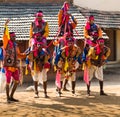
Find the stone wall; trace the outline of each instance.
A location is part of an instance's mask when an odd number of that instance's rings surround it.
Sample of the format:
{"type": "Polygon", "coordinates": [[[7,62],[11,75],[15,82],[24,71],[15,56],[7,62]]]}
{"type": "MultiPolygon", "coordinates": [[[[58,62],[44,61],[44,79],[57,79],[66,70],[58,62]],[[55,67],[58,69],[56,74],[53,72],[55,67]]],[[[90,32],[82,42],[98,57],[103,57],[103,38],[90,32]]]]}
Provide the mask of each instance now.
{"type": "MultiPolygon", "coordinates": [[[[5,0],[0,0],[0,2],[4,3],[2,2],[7,3],[52,3],[56,4],[63,3],[63,2],[67,0],[5,0]]],[[[66,1],[71,2],[69,3],[73,3],[73,0],[68,0],[66,1]]]]}

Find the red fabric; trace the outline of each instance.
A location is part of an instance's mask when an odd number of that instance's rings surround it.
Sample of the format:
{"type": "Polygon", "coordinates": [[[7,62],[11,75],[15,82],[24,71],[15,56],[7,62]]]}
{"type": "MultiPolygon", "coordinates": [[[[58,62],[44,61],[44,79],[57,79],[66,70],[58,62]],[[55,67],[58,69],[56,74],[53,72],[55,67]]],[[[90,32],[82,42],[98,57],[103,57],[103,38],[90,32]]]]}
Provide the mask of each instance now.
{"type": "Polygon", "coordinates": [[[10,37],[12,37],[16,36],[15,33],[10,33],[10,37]]]}
{"type": "Polygon", "coordinates": [[[86,30],[89,30],[90,29],[90,25],[88,21],[87,22],[85,26],[86,30]]]}
{"type": "Polygon", "coordinates": [[[102,38],[99,39],[95,42],[100,43],[102,43],[100,42],[104,43],[104,39],[102,38]]]}
{"type": "Polygon", "coordinates": [[[14,44],[10,39],[8,42],[10,46],[10,48],[13,48],[14,44]]]}
{"type": "Polygon", "coordinates": [[[93,42],[89,39],[86,39],[86,44],[91,45],[89,46],[95,47],[96,45],[97,44],[93,42]]]}
{"type": "Polygon", "coordinates": [[[96,47],[96,55],[99,55],[101,51],[100,46],[98,44],[96,47]]]}
{"type": "Polygon", "coordinates": [[[44,64],[44,68],[46,69],[50,69],[50,63],[48,62],[44,64]]]}
{"type": "Polygon", "coordinates": [[[39,33],[34,33],[33,36],[34,38],[39,37],[41,37],[41,34],[39,33]]]}
{"type": "Polygon", "coordinates": [[[68,11],[70,6],[68,2],[64,2],[64,10],[67,11],[68,11]]]}
{"type": "Polygon", "coordinates": [[[11,78],[12,78],[17,81],[19,81],[19,71],[17,70],[14,72],[10,71],[6,69],[5,76],[6,74],[6,82],[9,84],[11,82],[11,78]]]}

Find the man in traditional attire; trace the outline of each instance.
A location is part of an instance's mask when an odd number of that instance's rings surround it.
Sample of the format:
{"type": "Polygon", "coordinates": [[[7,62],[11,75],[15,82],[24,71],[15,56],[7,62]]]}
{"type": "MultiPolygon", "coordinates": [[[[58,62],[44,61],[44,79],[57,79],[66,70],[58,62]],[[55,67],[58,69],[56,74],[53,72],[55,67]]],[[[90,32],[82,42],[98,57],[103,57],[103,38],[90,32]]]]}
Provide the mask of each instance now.
{"type": "MultiPolygon", "coordinates": [[[[74,19],[74,16],[69,13],[68,13],[70,6],[70,4],[66,1],[65,1],[61,9],[59,10],[58,15],[58,24],[59,28],[57,38],[55,41],[57,44],[55,46],[55,56],[56,54],[55,61],[55,66],[56,64],[58,61],[56,61],[60,58],[59,57],[61,50],[61,48],[67,45],[67,41],[66,40],[70,38],[71,39],[73,39],[75,44],[76,44],[76,40],[73,36],[73,29],[75,29],[77,25],[77,21],[75,17],[74,19]]],[[[68,91],[66,87],[66,85],[68,81],[66,78],[64,83],[63,87],[64,85],[63,89],[64,91],[68,91]]]]}
{"type": "Polygon", "coordinates": [[[103,66],[106,62],[106,61],[110,54],[110,48],[104,45],[104,40],[103,38],[99,38],[96,42],[98,44],[94,47],[90,47],[90,48],[86,57],[86,64],[88,68],[88,73],[87,71],[88,75],[88,79],[89,81],[87,85],[87,94],[90,95],[90,84],[93,77],[95,74],[95,77],[99,80],[100,90],[100,95],[107,95],[104,93],[103,86],[103,66]]]}
{"type": "Polygon", "coordinates": [[[61,52],[61,56],[59,61],[58,62],[57,66],[59,71],[60,71],[61,76],[60,81],[61,84],[60,89],[58,86],[58,93],[61,94],[61,90],[63,82],[64,79],[71,80],[72,86],[72,94],[75,94],[75,89],[76,75],[76,71],[79,66],[78,59],[79,56],[81,52],[81,49],[75,44],[74,43],[74,39],[70,38],[67,40],[67,44],[69,45],[63,47],[61,52]]]}
{"type": "Polygon", "coordinates": [[[46,37],[47,38],[49,34],[49,30],[48,21],[47,23],[44,19],[43,21],[43,11],[39,10],[41,11],[38,11],[35,15],[35,20],[31,23],[30,30],[30,40],[34,35],[34,33],[39,33],[41,35],[41,39],[45,46],[47,43],[46,37]]]}
{"type": "Polygon", "coordinates": [[[3,66],[4,66],[6,78],[6,88],[7,102],[10,103],[12,101],[16,102],[20,101],[18,100],[13,97],[17,87],[19,83],[20,73],[18,63],[18,58],[25,58],[26,55],[24,53],[20,53],[20,51],[15,41],[16,39],[16,37],[15,32],[11,32],[9,33],[7,25],[9,22],[9,20],[7,20],[5,24],[5,26],[3,38],[3,46],[5,51],[4,60],[3,66]],[[10,90],[9,85],[11,81],[11,78],[13,78],[13,83],[14,81],[13,86],[10,94],[10,90]]]}
{"type": "Polygon", "coordinates": [[[96,45],[96,41],[97,39],[102,37],[102,31],[100,27],[100,26],[95,23],[94,24],[94,20],[95,20],[93,15],[90,15],[88,18],[86,23],[84,27],[84,36],[86,40],[86,43],[90,45],[91,46],[95,46],[96,45]]]}
{"type": "Polygon", "coordinates": [[[31,70],[32,68],[32,75],[34,83],[35,91],[35,98],[38,98],[39,96],[38,88],[38,84],[41,82],[43,84],[44,92],[44,97],[46,98],[48,97],[47,92],[47,73],[50,67],[49,58],[50,60],[50,54],[47,48],[47,42],[46,38],[48,37],[49,31],[48,23],[45,21],[44,21],[42,17],[43,17],[43,13],[44,12],[40,11],[34,15],[36,16],[36,17],[34,22],[32,22],[30,30],[30,53],[32,54],[28,55],[28,59],[32,62],[31,70]]]}

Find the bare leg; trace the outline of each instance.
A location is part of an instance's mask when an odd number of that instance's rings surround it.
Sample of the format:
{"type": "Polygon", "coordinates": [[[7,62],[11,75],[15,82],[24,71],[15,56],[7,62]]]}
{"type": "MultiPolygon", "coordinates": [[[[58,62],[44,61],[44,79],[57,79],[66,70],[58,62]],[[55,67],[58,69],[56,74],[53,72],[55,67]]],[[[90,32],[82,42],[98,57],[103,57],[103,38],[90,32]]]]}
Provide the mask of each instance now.
{"type": "Polygon", "coordinates": [[[104,95],[107,96],[107,95],[108,94],[104,93],[103,88],[103,81],[99,81],[100,89],[100,95],[104,95]]]}
{"type": "Polygon", "coordinates": [[[67,82],[68,84],[68,79],[65,78],[64,84],[63,87],[63,91],[68,91],[67,87],[66,89],[67,82]]]}
{"type": "Polygon", "coordinates": [[[48,98],[47,91],[47,81],[46,81],[44,82],[43,83],[44,95],[45,98],[48,98]]]}
{"type": "Polygon", "coordinates": [[[89,80],[89,85],[87,85],[87,95],[90,96],[90,88],[91,82],[89,80]]]}
{"type": "Polygon", "coordinates": [[[58,93],[58,96],[61,97],[61,93],[62,95],[61,91],[63,83],[63,81],[60,81],[61,85],[61,88],[57,87],[57,89],[56,89],[58,93]]]}
{"type": "Polygon", "coordinates": [[[34,81],[35,94],[35,98],[39,98],[38,93],[38,81],[34,81]]]}
{"type": "Polygon", "coordinates": [[[14,82],[10,96],[10,100],[13,101],[18,102],[19,100],[13,98],[14,94],[19,83],[18,82],[14,82]]]}
{"type": "Polygon", "coordinates": [[[74,81],[72,81],[72,94],[75,94],[75,88],[76,82],[74,81]]]}
{"type": "Polygon", "coordinates": [[[7,102],[10,103],[9,90],[9,84],[6,84],[6,90],[7,102]]]}

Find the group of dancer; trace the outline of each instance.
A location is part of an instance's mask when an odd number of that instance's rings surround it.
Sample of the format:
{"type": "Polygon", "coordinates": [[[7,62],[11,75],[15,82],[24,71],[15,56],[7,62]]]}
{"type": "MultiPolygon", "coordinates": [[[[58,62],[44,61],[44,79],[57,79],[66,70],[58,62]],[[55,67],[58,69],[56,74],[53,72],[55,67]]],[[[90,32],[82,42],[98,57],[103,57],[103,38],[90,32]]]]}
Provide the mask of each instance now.
{"type": "Polygon", "coordinates": [[[56,72],[56,74],[55,83],[57,88],[56,89],[58,96],[62,96],[62,88],[65,92],[67,90],[66,85],[69,79],[71,82],[71,91],[74,96],[75,94],[76,76],[76,72],[81,64],[84,71],[84,79],[86,83],[87,87],[87,94],[90,95],[90,84],[94,74],[99,81],[100,85],[100,95],[106,95],[108,94],[104,93],[103,86],[103,66],[106,62],[110,54],[110,50],[111,49],[104,45],[105,41],[102,37],[102,31],[100,27],[96,24],[94,22],[94,16],[89,16],[85,25],[84,30],[84,35],[85,39],[83,40],[79,40],[81,41],[81,45],[78,44],[76,39],[74,37],[73,30],[76,28],[77,24],[77,20],[72,14],[68,13],[70,6],[68,2],[64,2],[64,3],[58,14],[58,30],[57,34],[54,39],[50,42],[50,44],[47,43],[47,38],[49,35],[49,27],[48,22],[46,22],[43,18],[43,13],[42,11],[38,11],[35,15],[35,20],[31,23],[30,32],[29,48],[23,53],[20,53],[18,46],[15,41],[16,37],[15,32],[10,32],[9,34],[8,27],[9,20],[5,21],[5,26],[3,38],[3,47],[2,47],[4,51],[3,63],[3,67],[5,71],[6,79],[6,90],[7,102],[9,103],[13,101],[17,102],[20,101],[14,98],[14,94],[18,85],[20,81],[20,70],[18,62],[19,59],[25,59],[26,57],[26,70],[30,72],[32,76],[34,83],[35,94],[35,98],[39,98],[39,94],[38,87],[39,83],[42,83],[44,91],[44,97],[47,98],[49,97],[47,93],[47,73],[51,67],[50,68],[51,64],[56,72]],[[52,57],[49,49],[49,45],[50,47],[52,43],[54,46],[54,51],[52,55],[52,57]],[[11,78],[13,82],[13,86],[11,92],[10,91],[10,86],[11,78]]]}

